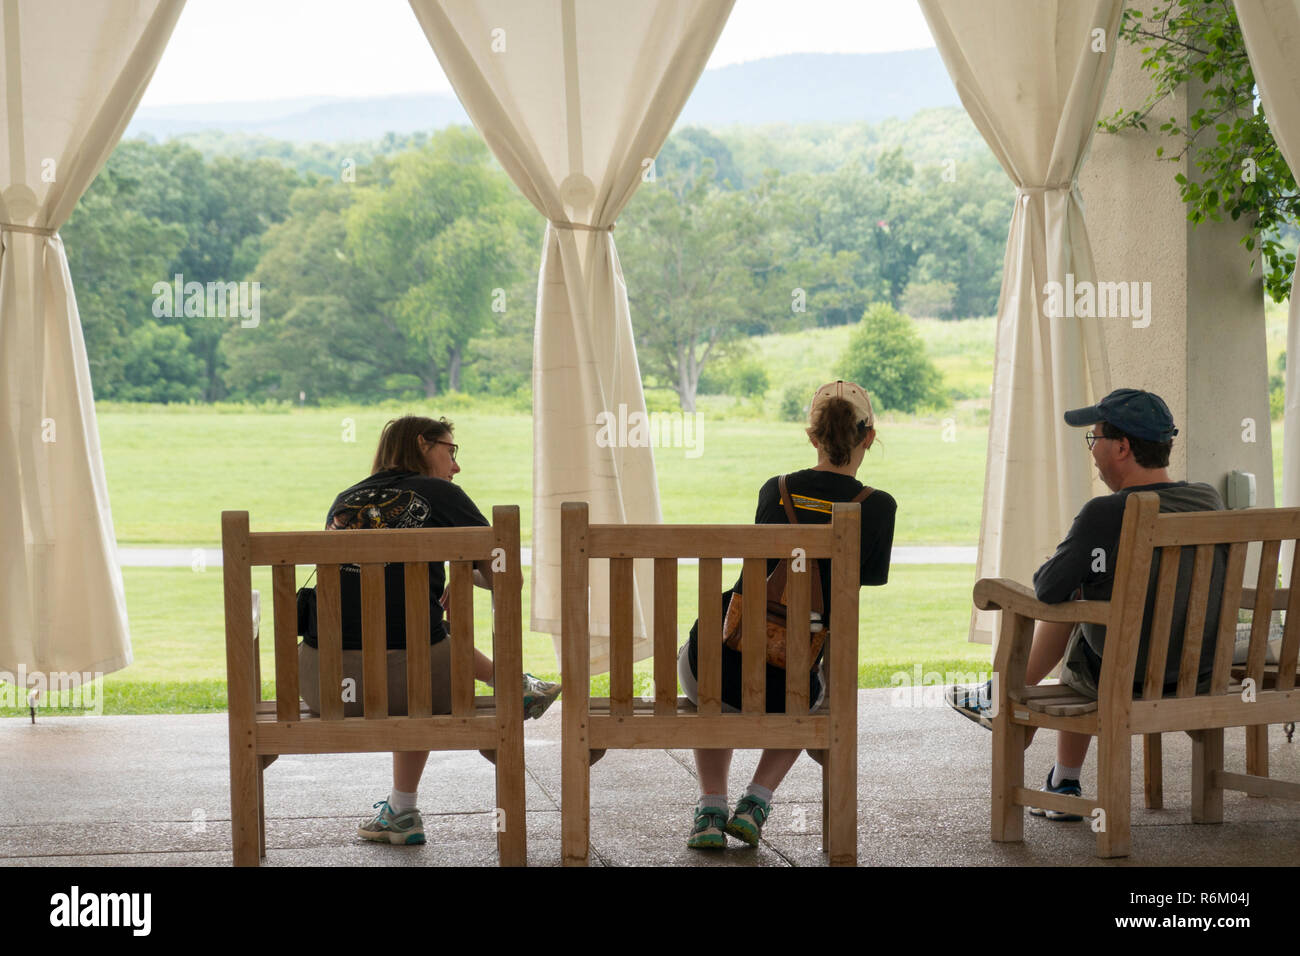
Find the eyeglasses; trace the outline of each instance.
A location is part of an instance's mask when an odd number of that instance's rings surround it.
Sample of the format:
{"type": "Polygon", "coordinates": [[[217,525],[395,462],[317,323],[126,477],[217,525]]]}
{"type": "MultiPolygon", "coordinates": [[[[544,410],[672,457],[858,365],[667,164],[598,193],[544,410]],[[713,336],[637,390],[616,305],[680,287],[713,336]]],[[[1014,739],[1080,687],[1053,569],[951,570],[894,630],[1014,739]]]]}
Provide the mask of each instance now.
{"type": "Polygon", "coordinates": [[[1087,446],[1091,450],[1094,446],[1097,440],[1110,440],[1103,436],[1090,433],[1084,435],[1087,446]]]}
{"type": "Polygon", "coordinates": [[[459,445],[454,443],[440,440],[436,440],[435,444],[447,445],[451,449],[450,454],[453,461],[456,461],[459,445]]]}

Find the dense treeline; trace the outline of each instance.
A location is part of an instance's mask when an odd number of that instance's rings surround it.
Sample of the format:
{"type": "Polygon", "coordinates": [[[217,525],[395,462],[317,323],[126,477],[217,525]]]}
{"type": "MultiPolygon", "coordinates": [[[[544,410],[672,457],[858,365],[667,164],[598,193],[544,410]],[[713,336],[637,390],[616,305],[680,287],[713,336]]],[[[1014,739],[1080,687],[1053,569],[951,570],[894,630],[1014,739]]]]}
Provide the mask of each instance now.
{"type": "MultiPolygon", "coordinates": [[[[276,400],[373,400],[435,395],[445,390],[525,395],[529,389],[538,256],[544,223],[500,170],[474,130],[454,127],[434,134],[387,138],[375,144],[312,147],[211,134],[159,144],[136,140],[120,144],[62,231],[76,287],[97,398],[141,401],[276,400]]],[[[641,364],[648,381],[672,387],[689,410],[699,389],[711,390],[707,369],[735,365],[750,335],[859,321],[870,303],[885,302],[913,315],[952,317],[989,314],[995,306],[1012,190],[960,111],[930,111],[902,124],[678,130],[668,141],[617,225],[618,247],[629,290],[641,364]]]]}

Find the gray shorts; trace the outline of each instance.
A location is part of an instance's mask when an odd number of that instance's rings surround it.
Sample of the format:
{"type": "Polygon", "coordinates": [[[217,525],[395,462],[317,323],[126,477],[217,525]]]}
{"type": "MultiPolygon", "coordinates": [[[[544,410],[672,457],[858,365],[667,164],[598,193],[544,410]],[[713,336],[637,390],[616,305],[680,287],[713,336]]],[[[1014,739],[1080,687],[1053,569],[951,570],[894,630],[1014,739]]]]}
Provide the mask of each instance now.
{"type": "MultiPolygon", "coordinates": [[[[678,659],[678,675],[683,695],[693,704],[698,706],[698,685],[696,676],[691,672],[689,660],[689,642],[680,649],[678,659]]],[[[818,666],[819,685],[821,690],[817,699],[812,705],[811,710],[815,711],[823,704],[826,698],[826,688],[825,663],[824,659],[818,666]]],[[[722,707],[722,713],[740,713],[737,709],[723,702],[722,707]]]]}
{"type": "MultiPolygon", "coordinates": [[[[450,637],[430,646],[430,678],[432,685],[432,714],[447,714],[451,713],[450,698],[450,637]]],[[[390,716],[405,716],[407,711],[406,650],[388,649],[387,657],[388,712],[390,716]]],[[[302,698],[309,706],[312,716],[319,716],[319,662],[318,649],[303,642],[299,646],[299,691],[302,698]]],[[[362,650],[344,650],[342,654],[343,673],[344,679],[352,678],[355,682],[355,694],[348,694],[355,699],[344,701],[344,717],[364,717],[364,682],[362,650]]]]}

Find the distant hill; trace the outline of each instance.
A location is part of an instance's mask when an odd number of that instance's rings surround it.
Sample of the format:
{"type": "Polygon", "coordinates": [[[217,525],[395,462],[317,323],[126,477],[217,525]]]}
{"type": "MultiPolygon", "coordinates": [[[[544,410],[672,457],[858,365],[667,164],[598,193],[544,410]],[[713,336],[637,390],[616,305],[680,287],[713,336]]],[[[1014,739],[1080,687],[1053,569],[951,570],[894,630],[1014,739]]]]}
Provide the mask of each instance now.
{"type": "MultiPolygon", "coordinates": [[[[725,126],[757,124],[864,121],[875,122],[891,117],[906,118],[925,108],[959,105],[959,99],[935,48],[872,54],[795,54],[751,61],[704,72],[684,110],[679,125],[725,126]]],[[[360,99],[313,97],[273,101],[181,105],[140,108],[126,131],[129,138],[143,133],[158,139],[209,130],[244,133],[297,142],[334,142],[375,140],[390,132],[404,134],[470,122],[453,94],[424,93],[360,99]]]]}

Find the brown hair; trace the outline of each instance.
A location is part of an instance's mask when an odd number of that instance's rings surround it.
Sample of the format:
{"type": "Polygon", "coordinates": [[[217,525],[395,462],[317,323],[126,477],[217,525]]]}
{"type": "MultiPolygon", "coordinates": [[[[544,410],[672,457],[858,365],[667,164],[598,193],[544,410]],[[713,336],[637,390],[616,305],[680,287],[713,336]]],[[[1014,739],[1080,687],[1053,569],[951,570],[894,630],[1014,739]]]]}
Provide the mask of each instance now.
{"type": "Polygon", "coordinates": [[[1152,469],[1164,468],[1168,466],[1172,445],[1172,439],[1167,442],[1157,442],[1136,437],[1127,433],[1108,422],[1102,421],[1102,434],[1106,439],[1113,440],[1127,439],[1135,461],[1141,468],[1152,469]]]}
{"type": "Polygon", "coordinates": [[[454,428],[453,423],[444,417],[436,420],[418,416],[407,416],[387,422],[381,434],[372,468],[372,474],[395,469],[423,474],[425,466],[418,439],[422,437],[431,442],[451,436],[454,428]]]}
{"type": "Polygon", "coordinates": [[[859,419],[858,413],[847,399],[832,397],[825,400],[816,411],[811,426],[805,431],[828,456],[832,465],[841,466],[848,464],[853,450],[863,439],[872,428],[859,419]]]}

